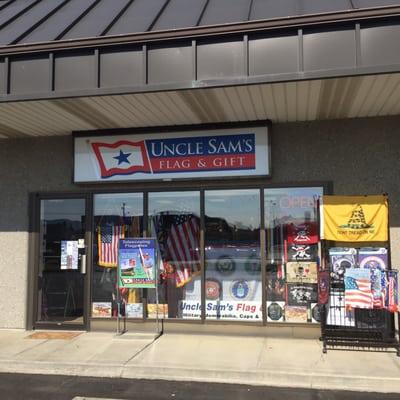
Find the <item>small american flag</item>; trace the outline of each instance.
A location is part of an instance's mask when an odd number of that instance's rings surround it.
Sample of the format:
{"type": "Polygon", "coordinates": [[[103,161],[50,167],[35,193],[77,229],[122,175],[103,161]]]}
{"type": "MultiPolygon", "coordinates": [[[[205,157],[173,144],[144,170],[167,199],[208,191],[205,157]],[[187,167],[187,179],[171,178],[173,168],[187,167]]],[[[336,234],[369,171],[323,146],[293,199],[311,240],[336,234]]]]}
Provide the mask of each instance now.
{"type": "Polygon", "coordinates": [[[124,225],[106,225],[98,228],[98,248],[99,256],[98,265],[105,267],[116,267],[118,264],[118,243],[120,238],[124,238],[125,234],[124,225]]]}
{"type": "Polygon", "coordinates": [[[398,302],[398,284],[397,271],[388,271],[387,274],[388,279],[387,280],[387,291],[386,308],[391,312],[395,312],[400,311],[400,310],[398,302]]]}
{"type": "Polygon", "coordinates": [[[199,221],[197,217],[191,214],[180,214],[173,216],[172,222],[166,243],[166,252],[171,264],[176,268],[176,286],[181,287],[191,280],[193,275],[200,273],[200,259],[199,250],[200,232],[199,221]]]}
{"type": "Polygon", "coordinates": [[[348,268],[345,273],[345,308],[356,308],[373,309],[373,301],[371,284],[370,271],[366,269],[352,268],[348,268]]]}

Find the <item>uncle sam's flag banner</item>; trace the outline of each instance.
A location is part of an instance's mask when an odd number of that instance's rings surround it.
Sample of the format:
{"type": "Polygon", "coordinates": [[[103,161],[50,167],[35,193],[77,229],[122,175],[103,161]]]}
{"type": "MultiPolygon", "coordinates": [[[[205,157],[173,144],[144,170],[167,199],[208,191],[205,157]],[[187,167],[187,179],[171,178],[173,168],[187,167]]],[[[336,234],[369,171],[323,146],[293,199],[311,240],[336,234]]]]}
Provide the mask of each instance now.
{"type": "Polygon", "coordinates": [[[74,182],[99,182],[187,178],[227,176],[270,176],[270,163],[267,127],[204,131],[180,132],[142,135],[135,134],[89,137],[75,136],[74,169],[74,182]]]}

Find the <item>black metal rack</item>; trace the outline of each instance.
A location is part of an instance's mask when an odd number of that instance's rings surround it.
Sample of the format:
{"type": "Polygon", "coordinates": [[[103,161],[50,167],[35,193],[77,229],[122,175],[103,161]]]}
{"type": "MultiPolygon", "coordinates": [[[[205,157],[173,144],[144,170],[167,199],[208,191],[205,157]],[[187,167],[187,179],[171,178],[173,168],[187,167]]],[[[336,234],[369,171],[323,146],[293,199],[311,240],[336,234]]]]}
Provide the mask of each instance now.
{"type": "Polygon", "coordinates": [[[328,304],[321,304],[321,339],[323,343],[323,353],[327,353],[328,348],[333,349],[343,348],[355,350],[374,351],[388,351],[388,349],[394,349],[400,358],[400,347],[398,327],[399,321],[399,313],[392,313],[385,309],[362,309],[356,308],[352,310],[346,309],[344,300],[345,294],[344,286],[333,284],[330,280],[330,292],[328,304]]]}

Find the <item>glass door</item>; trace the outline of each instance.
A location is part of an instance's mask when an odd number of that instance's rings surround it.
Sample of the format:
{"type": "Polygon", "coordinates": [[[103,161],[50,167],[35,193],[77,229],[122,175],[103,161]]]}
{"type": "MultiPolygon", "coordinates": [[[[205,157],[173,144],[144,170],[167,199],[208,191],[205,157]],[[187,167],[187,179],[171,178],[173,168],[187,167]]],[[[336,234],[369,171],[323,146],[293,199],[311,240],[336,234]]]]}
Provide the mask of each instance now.
{"type": "Polygon", "coordinates": [[[39,246],[39,261],[37,309],[36,326],[49,325],[56,327],[75,328],[85,328],[85,302],[86,250],[87,246],[86,233],[86,198],[64,198],[62,199],[40,199],[39,246]]]}

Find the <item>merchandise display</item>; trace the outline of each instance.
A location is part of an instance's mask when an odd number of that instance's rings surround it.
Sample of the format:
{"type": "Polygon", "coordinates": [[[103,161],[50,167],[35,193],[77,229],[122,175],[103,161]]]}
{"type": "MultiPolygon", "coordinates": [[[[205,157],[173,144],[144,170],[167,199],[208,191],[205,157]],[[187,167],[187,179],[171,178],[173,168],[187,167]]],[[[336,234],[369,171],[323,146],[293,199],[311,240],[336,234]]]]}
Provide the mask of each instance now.
{"type": "MultiPolygon", "coordinates": [[[[373,310],[385,309],[391,312],[397,312],[399,308],[398,303],[398,290],[397,271],[388,270],[388,253],[386,248],[380,247],[364,247],[360,248],[332,248],[329,250],[330,262],[330,275],[332,291],[336,291],[336,294],[340,296],[344,303],[335,299],[335,304],[332,303],[334,297],[330,296],[327,324],[348,326],[347,318],[342,316],[350,310],[356,310],[360,309],[373,310]],[[336,319],[331,316],[336,314],[336,319]]],[[[364,315],[357,312],[353,318],[357,324],[357,315],[364,315]]],[[[324,304],[321,300],[319,304],[324,304]]]]}
{"type": "Polygon", "coordinates": [[[317,262],[288,262],[286,266],[287,274],[287,282],[294,283],[317,283],[317,262]]]}
{"type": "MultiPolygon", "coordinates": [[[[118,298],[120,314],[124,315],[128,304],[141,304],[142,289],[121,289],[118,297],[118,278],[117,274],[118,256],[118,247],[119,239],[127,237],[142,237],[143,225],[142,194],[130,193],[114,193],[112,194],[95,194],[94,199],[94,238],[98,239],[93,241],[93,272],[92,295],[92,316],[95,316],[95,304],[110,304],[111,311],[102,317],[116,317],[118,313],[118,298]]],[[[131,260],[123,265],[124,270],[132,273],[136,266],[135,260],[131,260]]]]}
{"type": "Polygon", "coordinates": [[[303,323],[307,323],[308,319],[307,307],[286,306],[285,309],[285,322],[303,323]]]}
{"type": "Polygon", "coordinates": [[[316,323],[321,323],[321,317],[322,319],[321,312],[321,308],[320,304],[316,303],[311,303],[310,310],[310,312],[311,322],[316,323]]]}
{"type": "Polygon", "coordinates": [[[317,259],[318,255],[318,244],[288,244],[288,261],[309,261],[317,259]]]}
{"type": "Polygon", "coordinates": [[[331,283],[332,287],[344,288],[344,277],[346,269],[349,268],[356,267],[357,263],[357,250],[353,248],[330,248],[329,250],[331,278],[331,283]]]}
{"type": "Polygon", "coordinates": [[[269,211],[266,216],[267,238],[266,294],[267,304],[267,322],[308,323],[318,323],[319,308],[315,308],[318,302],[319,264],[321,258],[319,242],[317,202],[319,189],[315,188],[295,188],[288,190],[270,189],[265,206],[269,211]],[[278,313],[278,307],[282,308],[282,312],[278,313]]]}
{"type": "Polygon", "coordinates": [[[329,298],[329,304],[327,316],[327,325],[340,326],[346,326],[348,327],[355,326],[355,321],[354,310],[348,309],[345,308],[345,299],[342,291],[331,291],[329,298]]]}
{"type": "Polygon", "coordinates": [[[345,305],[346,309],[357,308],[364,308],[369,309],[373,308],[373,303],[371,283],[371,275],[369,269],[353,268],[348,268],[345,272],[344,280],[345,284],[345,290],[344,294],[345,298],[345,305]]]}
{"type": "Polygon", "coordinates": [[[272,302],[267,302],[267,321],[270,322],[283,322],[284,320],[285,302],[280,302],[270,301],[272,302]]]}

